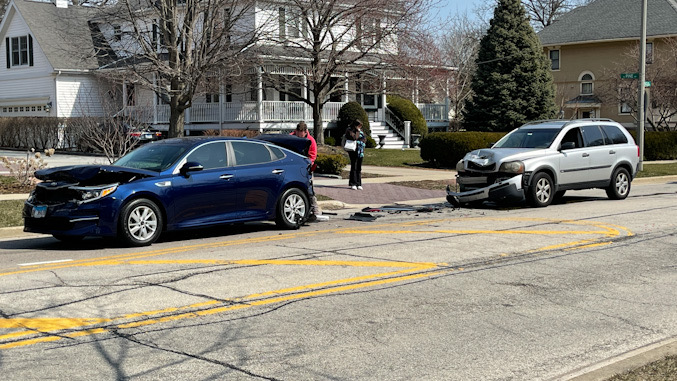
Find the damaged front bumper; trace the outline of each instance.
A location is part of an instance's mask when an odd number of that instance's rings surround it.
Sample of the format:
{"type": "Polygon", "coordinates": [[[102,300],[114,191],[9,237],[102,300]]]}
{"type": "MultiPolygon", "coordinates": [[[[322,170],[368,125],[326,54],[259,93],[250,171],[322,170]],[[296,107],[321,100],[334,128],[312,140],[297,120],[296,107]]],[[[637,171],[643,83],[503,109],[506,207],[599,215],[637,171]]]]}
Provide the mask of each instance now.
{"type": "MultiPolygon", "coordinates": [[[[466,203],[488,200],[500,202],[514,202],[524,200],[523,175],[520,174],[508,179],[503,180],[487,186],[461,192],[455,192],[451,190],[450,186],[447,186],[447,201],[456,207],[466,203]]],[[[457,177],[457,183],[462,183],[461,179],[457,177]]]]}

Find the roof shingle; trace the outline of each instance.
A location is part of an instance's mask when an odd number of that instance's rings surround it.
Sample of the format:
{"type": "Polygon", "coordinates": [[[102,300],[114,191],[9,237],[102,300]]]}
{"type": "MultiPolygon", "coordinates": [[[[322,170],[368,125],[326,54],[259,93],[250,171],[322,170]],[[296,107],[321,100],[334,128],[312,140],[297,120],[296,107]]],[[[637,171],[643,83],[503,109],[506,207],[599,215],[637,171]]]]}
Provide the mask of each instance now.
{"type": "MultiPolygon", "coordinates": [[[[538,33],[542,45],[546,46],[597,41],[628,39],[639,39],[641,30],[641,0],[596,0],[585,6],[579,7],[564,15],[558,20],[538,33]]],[[[647,36],[677,36],[677,0],[648,0],[647,17],[647,36]]]]}

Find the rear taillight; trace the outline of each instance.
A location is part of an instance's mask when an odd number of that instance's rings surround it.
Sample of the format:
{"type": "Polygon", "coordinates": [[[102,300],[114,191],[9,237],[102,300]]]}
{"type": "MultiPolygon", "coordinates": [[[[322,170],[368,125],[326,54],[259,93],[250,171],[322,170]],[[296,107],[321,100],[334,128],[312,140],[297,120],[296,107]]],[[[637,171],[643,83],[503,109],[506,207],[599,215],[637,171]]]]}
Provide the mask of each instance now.
{"type": "Polygon", "coordinates": [[[635,146],[637,147],[637,156],[640,157],[640,147],[639,146],[635,146]]]}

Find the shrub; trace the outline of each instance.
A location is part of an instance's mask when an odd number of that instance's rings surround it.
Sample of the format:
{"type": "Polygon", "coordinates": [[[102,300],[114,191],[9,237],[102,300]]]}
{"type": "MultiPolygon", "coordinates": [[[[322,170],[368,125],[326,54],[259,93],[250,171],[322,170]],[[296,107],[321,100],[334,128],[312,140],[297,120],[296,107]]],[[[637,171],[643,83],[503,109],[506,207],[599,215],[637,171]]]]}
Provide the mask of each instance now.
{"type": "Polygon", "coordinates": [[[467,152],[478,149],[487,147],[492,143],[496,142],[506,133],[464,132],[435,132],[427,135],[420,141],[420,154],[422,159],[433,163],[439,166],[453,168],[459,160],[463,158],[467,152]]]}
{"type": "Polygon", "coordinates": [[[27,149],[32,147],[41,150],[57,146],[59,130],[59,125],[63,122],[59,118],[49,117],[12,117],[10,118],[0,118],[0,146],[6,147],[27,149]]]}
{"type": "Polygon", "coordinates": [[[367,113],[359,103],[355,101],[350,101],[342,106],[338,113],[337,122],[337,129],[338,136],[342,137],[349,126],[354,120],[359,119],[362,123],[364,132],[366,136],[370,136],[371,132],[367,113]]]}
{"type": "Polygon", "coordinates": [[[366,138],[366,148],[375,148],[377,144],[373,138],[369,135],[367,135],[366,138]]]}
{"type": "Polygon", "coordinates": [[[345,155],[339,154],[325,154],[319,153],[316,159],[317,166],[316,171],[318,173],[339,175],[342,169],[350,163],[349,159],[345,155]]]}
{"type": "MultiPolygon", "coordinates": [[[[645,137],[644,146],[644,160],[672,160],[677,159],[677,131],[646,131],[644,137],[645,137]]],[[[638,139],[635,137],[636,143],[638,139]]]]}
{"type": "Polygon", "coordinates": [[[388,107],[397,117],[403,121],[411,121],[411,134],[419,134],[424,137],[428,132],[427,124],[421,112],[412,101],[396,95],[388,95],[387,97],[388,107]]]}
{"type": "Polygon", "coordinates": [[[336,140],[334,137],[330,136],[326,136],[324,139],[324,143],[325,145],[334,146],[336,145],[336,140]]]}

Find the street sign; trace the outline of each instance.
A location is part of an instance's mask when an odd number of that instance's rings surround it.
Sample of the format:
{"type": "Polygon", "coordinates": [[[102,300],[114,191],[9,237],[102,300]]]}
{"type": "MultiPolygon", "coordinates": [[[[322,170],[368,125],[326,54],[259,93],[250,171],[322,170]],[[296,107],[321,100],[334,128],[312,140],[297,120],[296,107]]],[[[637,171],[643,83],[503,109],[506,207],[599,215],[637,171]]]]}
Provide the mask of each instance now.
{"type": "Polygon", "coordinates": [[[621,73],[620,75],[621,79],[639,79],[639,73],[621,73]]]}
{"type": "Polygon", "coordinates": [[[651,87],[651,81],[645,81],[645,87],[651,87]]]}

